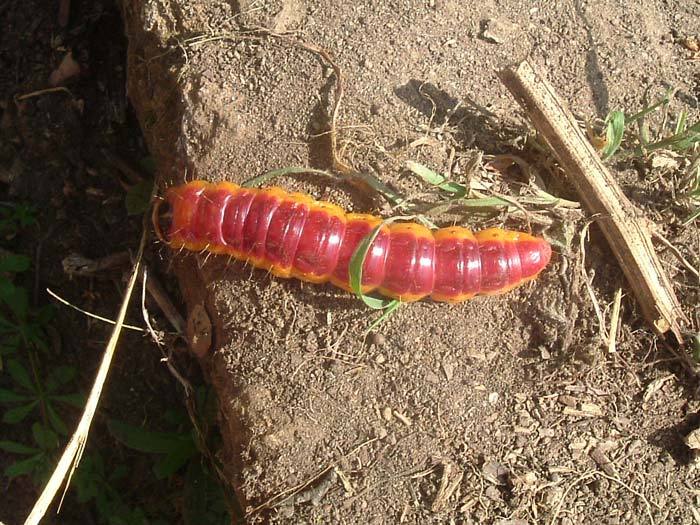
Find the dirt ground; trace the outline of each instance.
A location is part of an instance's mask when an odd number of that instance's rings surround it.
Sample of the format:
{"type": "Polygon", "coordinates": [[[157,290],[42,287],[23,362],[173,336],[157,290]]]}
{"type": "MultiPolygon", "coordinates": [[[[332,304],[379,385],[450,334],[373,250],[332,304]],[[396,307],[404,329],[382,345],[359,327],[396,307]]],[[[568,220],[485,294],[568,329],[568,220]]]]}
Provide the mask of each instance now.
{"type": "MultiPolygon", "coordinates": [[[[578,241],[585,217],[553,211],[548,225],[533,225],[536,231],[557,238],[562,230],[574,235],[559,248],[552,267],[536,282],[501,297],[481,298],[455,306],[423,302],[402,307],[369,337],[363,332],[376,316],[352,296],[329,287],[282,281],[234,262],[201,255],[158,253],[177,276],[190,312],[203,305],[214,326],[213,344],[201,363],[220,396],[224,448],[221,454],[250,522],[295,523],[693,523],[700,519],[697,464],[682,439],[700,423],[695,377],[645,325],[607,245],[593,226],[583,260],[578,241]],[[615,353],[608,353],[583,276],[592,276],[594,294],[607,314],[617,288],[623,288],[622,322],[615,353]]],[[[282,35],[291,32],[329,51],[343,72],[344,99],[337,124],[343,159],[410,196],[426,190],[402,168],[411,159],[458,178],[470,173],[491,178],[504,192],[514,185],[509,175],[469,169],[476,155],[520,154],[538,168],[552,194],[577,198],[533,150],[518,108],[495,75],[500,67],[530,56],[581,118],[604,117],[611,108],[634,110],[672,86],[678,88],[677,101],[697,117],[699,71],[677,39],[700,32],[700,7],[681,2],[495,2],[474,5],[448,0],[356,2],[278,1],[124,0],[128,42],[128,90],[164,187],[194,178],[240,181],[286,165],[329,169],[327,124],[336,79],[330,67],[291,40],[245,30],[263,27],[282,35]]],[[[629,161],[613,163],[624,189],[689,260],[698,265],[697,226],[683,227],[667,174],[629,161]]],[[[342,185],[307,177],[277,179],[276,183],[342,204],[348,209],[382,212],[381,202],[342,185]]],[[[662,257],[697,332],[698,282],[665,250],[662,257]]],[[[488,224],[524,229],[525,221],[496,215],[488,220],[460,216],[458,222],[480,228],[488,224]]]]}
{"type": "MultiPolygon", "coordinates": [[[[202,360],[220,396],[227,465],[250,522],[417,523],[439,522],[520,523],[692,523],[699,518],[698,472],[682,437],[698,424],[695,382],[644,324],[608,247],[594,228],[582,261],[577,238],[585,221],[555,216],[553,228],[564,224],[577,234],[539,281],[505,296],[479,299],[455,307],[425,302],[404,307],[367,338],[363,333],[374,315],[351,296],[331,288],[277,280],[243,265],[200,255],[178,254],[171,260],[190,307],[204,305],[215,327],[211,352],[202,360]],[[593,275],[594,293],[606,310],[619,286],[626,292],[616,353],[605,351],[594,311],[580,275],[593,275]]],[[[281,39],[244,31],[262,26],[278,33],[292,32],[329,51],[344,74],[344,98],[339,120],[339,140],[344,159],[410,195],[422,190],[401,168],[408,158],[460,177],[475,153],[514,153],[523,149],[518,108],[495,76],[498,69],[517,59],[531,57],[581,118],[604,117],[610,109],[641,107],[647,90],[654,97],[670,86],[679,87],[679,100],[696,110],[698,93],[697,63],[689,61],[677,38],[700,30],[699,7],[677,2],[534,2],[485,2],[478,7],[453,1],[320,2],[295,0],[276,2],[133,1],[124,6],[130,39],[128,88],[166,186],[195,178],[242,181],[275,168],[300,165],[328,169],[327,126],[335,79],[332,70],[314,55],[281,39]]],[[[625,190],[697,264],[697,231],[694,225],[682,229],[660,176],[620,163],[619,176],[625,190]]],[[[275,181],[357,209],[377,211],[377,205],[343,187],[307,178],[275,181]]],[[[663,257],[689,315],[697,315],[698,283],[665,252],[663,257]]],[[[576,198],[558,179],[547,182],[564,197],[576,198]]]]}

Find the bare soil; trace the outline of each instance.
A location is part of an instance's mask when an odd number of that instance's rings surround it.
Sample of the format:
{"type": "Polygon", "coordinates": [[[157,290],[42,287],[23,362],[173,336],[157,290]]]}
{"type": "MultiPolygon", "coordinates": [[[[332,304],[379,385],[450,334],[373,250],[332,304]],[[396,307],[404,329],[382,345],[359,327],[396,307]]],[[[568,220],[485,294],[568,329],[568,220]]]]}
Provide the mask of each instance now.
{"type": "MultiPolygon", "coordinates": [[[[578,237],[585,220],[554,214],[548,235],[564,226],[574,235],[539,281],[504,296],[481,298],[456,306],[425,302],[404,306],[367,338],[363,332],[376,315],[350,295],[330,287],[278,280],[241,264],[203,254],[161,254],[178,278],[190,311],[203,305],[214,326],[213,343],[201,362],[220,396],[225,464],[250,522],[282,523],[695,523],[700,502],[698,470],[682,438],[699,423],[695,379],[643,322],[614,258],[594,226],[583,259],[578,237]],[[625,292],[617,351],[608,354],[583,276],[593,276],[593,292],[607,314],[617,288],[625,292]]],[[[611,108],[634,110],[672,86],[679,88],[677,99],[697,115],[698,69],[677,39],[700,32],[700,7],[674,1],[483,2],[479,5],[447,0],[324,2],[312,0],[237,1],[124,0],[129,47],[129,93],[158,166],[163,187],[196,178],[239,182],[285,165],[329,169],[328,124],[336,78],[328,64],[290,40],[297,37],[328,50],[343,72],[344,98],[337,125],[343,159],[411,196],[425,190],[402,169],[408,158],[462,178],[476,153],[533,155],[522,115],[495,75],[505,65],[530,56],[581,118],[604,117],[611,108]],[[262,27],[290,38],[245,31],[262,27]]],[[[679,210],[665,174],[636,161],[613,163],[626,192],[696,266],[698,262],[697,226],[679,227],[679,210]]],[[[381,212],[380,202],[340,184],[305,176],[274,181],[357,210],[381,212]]],[[[688,314],[697,322],[698,282],[666,251],[661,254],[688,314]]],[[[525,228],[525,221],[498,216],[487,222],[461,216],[460,223],[525,228]]],[[[554,193],[575,199],[554,169],[540,172],[554,193]]],[[[508,176],[494,175],[497,184],[508,185],[508,176]]]]}

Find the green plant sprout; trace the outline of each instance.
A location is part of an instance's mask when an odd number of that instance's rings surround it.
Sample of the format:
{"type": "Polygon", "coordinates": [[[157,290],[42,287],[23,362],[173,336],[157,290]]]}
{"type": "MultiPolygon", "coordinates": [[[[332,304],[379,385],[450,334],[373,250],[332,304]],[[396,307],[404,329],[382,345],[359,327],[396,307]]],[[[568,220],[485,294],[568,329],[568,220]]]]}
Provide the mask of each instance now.
{"type": "Polygon", "coordinates": [[[36,211],[34,207],[30,205],[2,201],[0,204],[0,239],[4,240],[16,236],[17,232],[22,229],[27,228],[36,224],[36,211]]]}
{"type": "Polygon", "coordinates": [[[692,222],[700,216],[700,165],[696,146],[700,141],[700,121],[689,126],[687,122],[687,112],[684,108],[678,114],[675,124],[668,135],[666,123],[669,109],[675,90],[669,89],[662,99],[644,108],[638,112],[630,115],[622,111],[616,110],[610,112],[604,122],[606,139],[601,154],[603,160],[611,159],[615,155],[623,152],[636,156],[643,156],[658,151],[665,150],[680,154],[691,155],[695,158],[690,164],[688,189],[684,192],[684,196],[690,204],[691,211],[689,215],[683,219],[682,224],[686,225],[692,222]],[[649,114],[658,111],[663,111],[662,121],[655,134],[655,139],[651,139],[648,124],[645,119],[649,114]],[[637,123],[639,131],[635,139],[631,139],[631,147],[626,149],[622,147],[626,132],[631,125],[637,123]]]}
{"type": "Polygon", "coordinates": [[[69,433],[67,428],[56,407],[56,403],[66,404],[82,410],[84,399],[82,395],[75,393],[66,394],[58,393],[76,378],[77,372],[74,367],[65,365],[52,368],[45,380],[40,378],[34,369],[33,379],[26,367],[18,359],[10,359],[7,364],[7,370],[13,382],[15,388],[12,390],[0,388],[0,403],[14,406],[3,414],[2,422],[8,424],[16,424],[24,421],[29,414],[38,409],[43,419],[59,434],[65,436],[69,433]]]}
{"type": "MultiPolygon", "coordinates": [[[[216,525],[230,523],[228,508],[221,485],[217,482],[208,465],[208,459],[203,455],[196,429],[185,412],[181,411],[167,411],[163,418],[181,430],[170,432],[157,432],[114,420],[108,421],[108,427],[112,435],[129,449],[154,455],[153,473],[157,480],[169,478],[184,470],[184,481],[183,496],[185,500],[185,523],[191,524],[216,525]]],[[[214,421],[216,410],[216,398],[208,388],[198,388],[196,394],[196,405],[200,428],[208,428],[214,421]]]]}
{"type": "Polygon", "coordinates": [[[4,475],[10,479],[23,475],[32,475],[37,486],[43,484],[45,480],[53,469],[54,463],[54,458],[60,444],[58,436],[53,430],[36,421],[32,426],[32,435],[35,446],[29,446],[15,441],[7,440],[0,441],[0,449],[10,453],[26,457],[11,464],[4,470],[4,475]]]}

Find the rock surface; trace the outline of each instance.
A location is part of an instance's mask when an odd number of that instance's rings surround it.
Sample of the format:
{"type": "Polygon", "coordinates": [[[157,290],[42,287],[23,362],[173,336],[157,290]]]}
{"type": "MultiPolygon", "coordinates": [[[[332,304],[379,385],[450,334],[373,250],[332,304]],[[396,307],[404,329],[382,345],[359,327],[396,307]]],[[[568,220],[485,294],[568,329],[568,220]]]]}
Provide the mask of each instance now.
{"type": "MultiPolygon", "coordinates": [[[[539,281],[502,297],[481,298],[459,306],[424,303],[403,307],[380,327],[381,337],[365,338],[364,331],[376,315],[351,296],[330,287],[278,280],[238,263],[197,254],[177,254],[172,262],[189,308],[204,306],[214,328],[212,351],[201,360],[220,396],[225,465],[251,522],[416,523],[460,521],[510,523],[539,522],[566,515],[576,522],[631,522],[652,514],[657,521],[690,522],[697,475],[666,454],[682,445],[670,430],[691,411],[680,384],[671,383],[643,406],[655,415],[645,418],[639,391],[664,370],[642,362],[654,337],[643,329],[623,330],[617,349],[632,371],[616,361],[582,365],[571,354],[594,345],[597,333],[590,303],[579,304],[580,320],[561,318],[567,307],[566,277],[581,269],[560,260],[539,281]],[[627,485],[581,474],[597,467],[587,454],[605,440],[617,444],[606,452],[627,485]],[[576,405],[597,404],[601,413],[566,415],[557,400],[559,394],[574,396],[576,405]],[[554,327],[562,325],[575,333],[569,352],[562,352],[554,327]],[[499,465],[494,479],[484,474],[489,465],[499,465]]],[[[699,25],[700,17],[684,12],[695,8],[673,2],[576,2],[576,9],[556,3],[486,2],[477,5],[453,0],[326,2],[318,0],[123,0],[129,40],[129,92],[165,186],[196,178],[239,182],[285,165],[329,169],[327,126],[335,79],[332,69],[316,55],[292,43],[293,34],[330,52],[343,72],[345,96],[339,119],[339,140],[344,159],[410,195],[426,191],[400,169],[410,159],[456,175],[466,169],[475,150],[496,154],[523,135],[514,122],[517,108],[495,76],[501,66],[529,56],[550,74],[550,79],[577,114],[603,117],[611,108],[640,106],[644,89],[662,79],[693,99],[692,66],[669,35],[682,23],[699,25]],[[518,38],[503,38],[497,47],[481,38],[483,21],[505,17],[518,27],[518,38]],[[292,36],[281,38],[249,30],[261,27],[292,36]]],[[[377,212],[379,203],[345,186],[310,176],[273,181],[356,210],[377,212]]],[[[622,276],[600,244],[591,256],[602,295],[609,301],[622,276]]]]}

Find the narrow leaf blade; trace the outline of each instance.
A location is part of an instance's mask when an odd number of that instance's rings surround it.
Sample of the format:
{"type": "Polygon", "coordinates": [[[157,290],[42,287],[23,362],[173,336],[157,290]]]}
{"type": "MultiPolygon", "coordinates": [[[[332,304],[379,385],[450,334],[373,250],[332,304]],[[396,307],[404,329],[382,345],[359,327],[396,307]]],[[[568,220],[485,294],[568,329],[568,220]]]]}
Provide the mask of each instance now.
{"type": "Polygon", "coordinates": [[[8,424],[16,424],[24,420],[27,416],[34,409],[38,402],[39,401],[33,401],[31,403],[10,409],[3,414],[2,421],[8,424]]]}
{"type": "Polygon", "coordinates": [[[612,111],[608,116],[606,120],[606,134],[607,142],[605,147],[602,152],[602,156],[603,160],[610,158],[619,148],[621,144],[624,132],[625,124],[625,114],[621,111],[612,111]]]}
{"type": "Polygon", "coordinates": [[[4,440],[0,442],[0,449],[10,453],[23,455],[36,454],[40,452],[40,450],[14,441],[4,440]]]}
{"type": "Polygon", "coordinates": [[[111,419],[108,423],[109,430],[116,439],[129,448],[142,452],[151,453],[168,453],[176,449],[186,439],[190,437],[177,434],[151,431],[127,424],[123,422],[111,419]]]}

